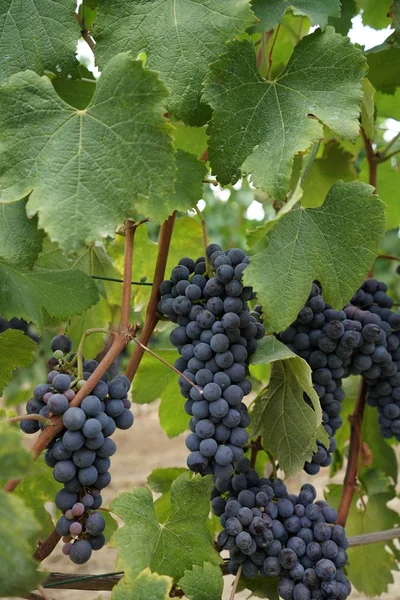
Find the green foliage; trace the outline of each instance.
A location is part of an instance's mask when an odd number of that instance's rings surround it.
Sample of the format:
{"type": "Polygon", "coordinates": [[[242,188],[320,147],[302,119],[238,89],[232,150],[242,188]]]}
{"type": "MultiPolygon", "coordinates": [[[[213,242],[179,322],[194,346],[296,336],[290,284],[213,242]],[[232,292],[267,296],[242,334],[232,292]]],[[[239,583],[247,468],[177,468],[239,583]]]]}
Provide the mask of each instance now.
{"type": "MultiPolygon", "coordinates": [[[[285,471],[286,476],[291,476],[301,469],[306,461],[311,459],[312,453],[315,449],[317,440],[324,442],[326,435],[321,425],[322,414],[320,404],[312,385],[310,368],[304,360],[298,357],[293,358],[288,355],[285,360],[278,360],[272,364],[269,386],[266,393],[258,396],[254,403],[252,412],[251,437],[262,436],[262,443],[265,448],[271,451],[278,461],[281,469],[285,471]],[[303,393],[307,394],[312,403],[312,408],[304,400],[303,393]]],[[[267,356],[268,362],[271,357],[267,356]]]]}
{"type": "Polygon", "coordinates": [[[28,367],[32,361],[36,347],[36,343],[22,332],[18,330],[9,329],[0,334],[0,393],[2,393],[5,386],[11,379],[14,370],[19,367],[28,367]]]}
{"type": "Polygon", "coordinates": [[[178,584],[183,590],[188,600],[218,600],[222,597],[223,585],[223,579],[220,567],[207,562],[200,566],[194,565],[192,570],[185,571],[184,577],[179,580],[178,584]]]}
{"type": "MultiPolygon", "coordinates": [[[[82,337],[86,330],[93,328],[109,328],[112,319],[112,315],[110,307],[106,300],[101,296],[99,302],[80,315],[72,317],[66,329],[66,333],[73,342],[73,347],[77,348],[82,337]]],[[[100,333],[96,333],[91,335],[86,339],[85,344],[84,351],[87,356],[95,356],[104,349],[105,343],[105,335],[100,333]]]]}
{"type": "Polygon", "coordinates": [[[172,578],[165,576],[161,576],[156,573],[152,573],[147,567],[135,577],[126,574],[116,587],[114,587],[111,595],[112,600],[130,600],[134,598],[136,600],[168,600],[170,591],[172,586],[172,578]]]}
{"type": "Polygon", "coordinates": [[[50,514],[45,507],[45,503],[53,503],[55,496],[62,486],[61,484],[55,481],[51,471],[44,462],[43,458],[39,458],[32,466],[32,461],[30,458],[30,467],[29,471],[22,480],[14,492],[15,496],[19,497],[32,512],[40,526],[33,534],[31,540],[31,552],[33,553],[36,548],[37,540],[45,540],[54,529],[54,524],[50,514]]]}
{"type": "Polygon", "coordinates": [[[171,499],[170,491],[173,481],[178,478],[178,476],[187,471],[185,468],[172,467],[170,468],[161,468],[153,470],[147,479],[147,484],[150,490],[155,493],[161,494],[154,503],[157,519],[160,523],[164,523],[168,519],[171,499]]]}
{"type": "Polygon", "coordinates": [[[0,28],[2,32],[0,43],[0,54],[3,58],[0,67],[0,81],[15,73],[29,69],[35,71],[41,75],[47,70],[62,73],[66,78],[67,74],[76,76],[77,66],[75,55],[77,41],[80,36],[80,30],[73,13],[73,3],[69,0],[30,0],[22,2],[13,2],[13,0],[2,0],[0,6],[0,28]]]}
{"type": "Polygon", "coordinates": [[[244,275],[246,285],[253,285],[258,292],[258,298],[263,307],[266,318],[266,324],[269,331],[281,331],[293,321],[307,299],[314,279],[320,281],[323,287],[325,301],[340,309],[347,303],[359,286],[372,265],[378,251],[378,244],[384,232],[384,216],[383,205],[372,193],[372,188],[358,182],[343,183],[337,182],[330,190],[322,207],[307,210],[298,205],[287,214],[282,217],[268,234],[266,249],[254,256],[244,275]]]}
{"type": "Polygon", "coordinates": [[[169,135],[170,127],[162,116],[161,104],[167,95],[165,87],[153,72],[147,70],[127,52],[113,58],[104,70],[97,84],[93,99],[86,110],[75,110],[59,98],[47,78],[41,78],[32,71],[10,77],[0,88],[0,105],[1,119],[7,123],[7,138],[3,155],[2,202],[19,200],[32,190],[27,207],[29,215],[38,213],[40,226],[66,250],[75,250],[82,245],[113,234],[115,229],[124,219],[132,214],[132,202],[135,197],[137,209],[162,222],[173,210],[167,199],[173,190],[174,166],[172,144],[169,135]],[[132,169],[136,169],[138,176],[131,178],[132,169]],[[42,136],[35,136],[38,128],[43,130],[42,136]]]}
{"type": "MultiPolygon", "coordinates": [[[[386,214],[386,229],[398,228],[400,221],[400,204],[398,195],[400,187],[400,175],[399,164],[394,156],[393,159],[390,159],[380,164],[377,171],[377,187],[380,197],[386,206],[385,212],[386,214]]],[[[360,180],[364,181],[368,181],[369,174],[367,161],[365,160],[361,163],[360,180]]]]}
{"type": "MultiPolygon", "coordinates": [[[[178,375],[151,355],[146,354],[143,358],[139,368],[138,376],[134,380],[132,390],[134,401],[139,404],[145,404],[150,403],[157,399],[161,400],[159,411],[160,424],[169,437],[175,437],[187,429],[187,416],[184,410],[184,401],[179,391],[179,387],[177,383],[178,375]]],[[[173,364],[179,354],[174,350],[157,350],[157,354],[170,364],[173,364]]]]}
{"type": "Polygon", "coordinates": [[[161,3],[157,0],[150,0],[145,3],[121,0],[111,3],[100,0],[98,17],[95,24],[96,56],[99,64],[102,68],[116,53],[128,49],[137,54],[144,50],[148,57],[148,65],[159,72],[172,94],[168,102],[168,110],[177,119],[192,125],[202,125],[210,116],[209,108],[201,100],[202,85],[210,63],[214,61],[223,50],[225,41],[233,38],[242,32],[255,21],[250,9],[248,0],[235,0],[220,6],[216,9],[214,0],[204,0],[189,3],[182,1],[169,0],[161,3]]]}
{"type": "Polygon", "coordinates": [[[170,516],[162,526],[158,523],[151,494],[143,488],[137,488],[131,493],[123,493],[111,503],[111,510],[121,517],[125,524],[115,532],[112,543],[119,551],[116,568],[134,576],[147,567],[160,574],[172,577],[176,580],[181,578],[186,570],[191,569],[194,564],[201,565],[205,560],[217,565],[220,558],[213,548],[206,524],[209,508],[209,495],[213,484],[208,477],[194,476],[186,472],[173,482],[171,490],[170,516]]]}
{"type": "Polygon", "coordinates": [[[332,28],[327,28],[325,32],[318,30],[305,38],[297,45],[285,70],[273,81],[265,81],[258,73],[253,45],[248,41],[230,43],[227,53],[212,65],[211,73],[206,82],[204,97],[215,110],[208,129],[209,139],[209,157],[213,171],[221,184],[233,183],[243,174],[251,173],[254,185],[263,189],[272,197],[283,200],[287,194],[294,155],[307,149],[312,142],[322,137],[322,122],[343,138],[354,140],[358,133],[359,104],[362,97],[360,83],[365,73],[365,60],[360,51],[352,46],[348,39],[336,34],[332,28]]]}
{"type": "Polygon", "coordinates": [[[0,262],[0,285],[2,292],[0,299],[0,314],[8,319],[15,316],[34,322],[42,327],[44,318],[44,311],[49,315],[61,321],[73,315],[80,314],[98,301],[98,292],[93,280],[81,271],[77,270],[66,270],[62,271],[50,270],[39,272],[24,271],[0,262]],[[79,289],[79,294],[74,293],[73,289],[79,289]],[[67,297],[69,302],[64,302],[67,297]]]}
{"type": "Polygon", "coordinates": [[[32,457],[21,445],[21,435],[18,425],[12,425],[0,422],[0,480],[6,480],[10,478],[14,479],[22,477],[27,473],[32,465],[32,457]]]}
{"type": "Polygon", "coordinates": [[[308,17],[312,25],[319,25],[324,29],[328,22],[328,17],[340,17],[340,0],[257,0],[252,0],[252,6],[255,14],[261,22],[251,29],[257,31],[267,31],[273,29],[281,22],[286,10],[291,7],[295,15],[304,15],[308,17]]]}
{"type": "Polygon", "coordinates": [[[37,229],[37,218],[28,219],[25,208],[26,204],[26,199],[9,204],[0,204],[0,257],[8,262],[28,267],[32,267],[42,247],[43,233],[37,229]]]}
{"type": "Polygon", "coordinates": [[[373,48],[366,52],[366,56],[368,63],[368,77],[373,86],[378,90],[387,94],[395,94],[396,87],[400,85],[400,49],[396,42],[392,43],[387,40],[382,44],[373,48]]]}

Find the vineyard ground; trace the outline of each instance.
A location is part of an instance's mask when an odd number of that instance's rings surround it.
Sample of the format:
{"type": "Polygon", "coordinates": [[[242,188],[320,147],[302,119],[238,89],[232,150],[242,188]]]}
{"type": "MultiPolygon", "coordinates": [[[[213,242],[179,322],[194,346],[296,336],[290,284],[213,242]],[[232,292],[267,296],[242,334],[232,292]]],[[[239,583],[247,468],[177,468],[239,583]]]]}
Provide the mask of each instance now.
{"type": "MultiPolygon", "coordinates": [[[[170,440],[160,426],[157,413],[158,405],[154,403],[149,406],[136,406],[134,410],[136,417],[134,427],[128,432],[117,430],[114,438],[118,449],[112,460],[112,484],[104,490],[104,505],[108,506],[112,499],[122,492],[129,491],[134,487],[145,485],[147,475],[155,468],[175,466],[185,466],[185,454],[181,451],[184,446],[185,434],[170,440]]],[[[99,552],[94,554],[88,564],[79,566],[79,572],[83,577],[85,573],[104,573],[110,571],[110,565],[114,564],[117,554],[115,550],[108,548],[104,548],[99,552]]],[[[49,558],[43,562],[43,567],[50,571],[77,572],[77,566],[66,560],[62,553],[60,544],[49,558]]],[[[81,600],[82,592],[78,590],[54,590],[51,597],[57,600],[81,600]]],[[[400,573],[394,573],[395,583],[390,586],[389,592],[381,596],[379,600],[399,600],[400,578],[400,573]]],[[[323,488],[328,482],[328,474],[324,471],[313,478],[313,485],[317,488],[318,496],[322,497],[323,488]]],[[[311,479],[302,471],[297,476],[287,480],[288,488],[298,489],[301,484],[311,479]]],[[[111,596],[111,592],[85,592],[85,600],[108,600],[111,596]]],[[[228,600],[233,577],[225,577],[225,586],[223,600],[228,600]]],[[[349,600],[365,600],[366,596],[353,591],[349,600]]],[[[237,600],[245,600],[248,595],[248,591],[236,595],[237,600]]],[[[339,481],[343,480],[343,473],[339,473],[335,479],[339,481]]],[[[33,442],[30,437],[28,442],[33,442]]]]}

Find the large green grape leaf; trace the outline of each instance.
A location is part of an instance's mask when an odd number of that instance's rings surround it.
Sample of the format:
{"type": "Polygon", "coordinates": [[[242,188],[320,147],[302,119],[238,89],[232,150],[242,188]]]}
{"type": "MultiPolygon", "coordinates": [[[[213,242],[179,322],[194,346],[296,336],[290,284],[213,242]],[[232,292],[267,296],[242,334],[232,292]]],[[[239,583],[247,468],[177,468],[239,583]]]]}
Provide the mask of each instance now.
{"type": "MultiPolygon", "coordinates": [[[[139,367],[138,376],[134,378],[132,390],[134,401],[139,404],[145,404],[150,403],[157,399],[161,400],[159,411],[160,424],[169,437],[174,437],[185,431],[188,427],[188,417],[184,410],[184,399],[181,395],[178,383],[178,375],[162,363],[152,356],[146,353],[141,362],[139,367]]],[[[157,354],[170,364],[173,365],[178,356],[176,350],[157,350],[157,354]]]]}
{"type": "Polygon", "coordinates": [[[43,326],[44,316],[43,311],[60,320],[66,319],[73,315],[80,314],[98,301],[99,297],[96,285],[93,280],[80,270],[69,270],[59,271],[48,270],[41,272],[23,271],[0,262],[0,287],[2,292],[0,296],[0,314],[6,318],[19,317],[29,321],[33,321],[40,326],[43,326]]]}
{"type": "MultiPolygon", "coordinates": [[[[398,228],[400,224],[400,202],[399,198],[400,180],[400,165],[394,156],[393,165],[390,159],[378,165],[377,172],[377,191],[381,199],[386,205],[385,214],[386,212],[386,228],[391,229],[398,228]]],[[[369,178],[369,169],[366,159],[361,165],[360,180],[367,182],[369,178]]]]}
{"type": "Polygon", "coordinates": [[[48,79],[29,71],[12,76],[0,86],[0,125],[4,130],[2,161],[0,168],[0,202],[13,202],[31,193],[27,206],[28,214],[38,213],[40,227],[64,249],[72,251],[83,245],[114,234],[115,228],[131,215],[134,208],[161,222],[174,210],[169,201],[175,174],[172,140],[169,135],[171,127],[164,118],[162,105],[167,93],[165,88],[154,72],[147,70],[127,52],[113,58],[104,70],[97,84],[93,99],[85,110],[74,109],[59,98],[48,79]]]}
{"type": "Polygon", "coordinates": [[[190,600],[221,600],[223,591],[223,577],[220,567],[207,562],[200,566],[194,565],[192,570],[185,571],[184,577],[179,580],[178,585],[184,592],[186,597],[190,600]]]}
{"type": "Polygon", "coordinates": [[[74,16],[75,4],[72,0],[0,0],[0,55],[2,59],[0,63],[0,81],[13,74],[28,69],[41,74],[46,70],[62,73],[66,76],[76,74],[78,63],[75,57],[77,41],[80,37],[80,31],[79,26],[74,16]]]}
{"type": "Polygon", "coordinates": [[[31,539],[39,530],[39,524],[30,509],[25,506],[21,499],[9,494],[0,491],[0,529],[1,549],[0,572],[0,597],[15,596],[25,596],[46,578],[46,573],[40,573],[36,571],[37,564],[32,558],[31,539]]]}
{"type": "Polygon", "coordinates": [[[185,212],[196,206],[203,194],[203,188],[202,181],[205,177],[207,173],[207,169],[204,163],[198,159],[194,154],[178,149],[176,153],[176,162],[177,172],[174,192],[170,198],[170,204],[178,211],[185,212]]]}
{"type": "Polygon", "coordinates": [[[98,17],[96,21],[94,34],[96,40],[95,53],[99,66],[103,67],[117,52],[131,50],[135,53],[146,52],[148,65],[159,72],[172,94],[168,102],[168,110],[177,119],[193,125],[203,125],[209,117],[209,108],[201,102],[202,85],[210,63],[224,50],[224,43],[242,32],[255,21],[248,0],[234,0],[217,5],[214,0],[148,0],[144,3],[140,0],[115,0],[111,3],[104,0],[100,0],[98,17]]]}
{"type": "MultiPolygon", "coordinates": [[[[386,549],[392,545],[384,542],[354,547],[347,550],[349,557],[349,563],[346,567],[347,575],[356,589],[370,598],[379,596],[388,590],[388,585],[393,583],[393,573],[398,567],[394,553],[386,549]],[[366,569],[365,565],[375,565],[373,570],[366,569]]],[[[387,506],[388,502],[393,499],[393,493],[380,493],[369,497],[365,509],[357,507],[358,495],[354,496],[346,525],[347,536],[360,535],[393,528],[399,525],[399,514],[387,506]]],[[[337,508],[341,494],[342,486],[330,484],[326,499],[333,506],[337,508]]]]}
{"type": "Polygon", "coordinates": [[[195,565],[201,565],[205,560],[214,564],[219,564],[219,555],[214,549],[206,524],[209,511],[209,498],[212,487],[211,477],[203,477],[185,472],[172,483],[171,492],[170,516],[164,524],[160,525],[157,520],[151,493],[144,488],[135,488],[133,493],[123,493],[112,502],[110,509],[122,518],[125,525],[116,531],[112,540],[113,546],[118,548],[117,569],[127,572],[134,576],[147,567],[162,575],[168,575],[176,579],[183,576],[185,570],[190,569],[195,565]]]}
{"type": "Polygon", "coordinates": [[[32,548],[32,552],[36,549],[35,545],[38,539],[45,540],[54,528],[54,524],[50,514],[45,507],[45,503],[50,503],[54,502],[55,496],[63,486],[54,479],[51,469],[44,463],[43,457],[39,457],[39,460],[32,465],[28,475],[24,477],[15,490],[14,495],[18,496],[33,513],[38,522],[40,527],[31,540],[32,548]]]}
{"type": "Polygon", "coordinates": [[[251,356],[251,365],[266,365],[279,360],[285,360],[289,358],[296,358],[296,355],[284,344],[277,340],[277,338],[273,335],[266,335],[258,342],[256,351],[251,356]]]}
{"type": "Polygon", "coordinates": [[[5,387],[12,378],[12,374],[15,369],[21,367],[28,367],[32,361],[37,346],[35,342],[20,330],[9,329],[0,334],[0,396],[5,387]]]}
{"type": "Polygon", "coordinates": [[[373,193],[372,187],[357,181],[347,183],[339,182],[332,186],[322,206],[315,208],[305,209],[298,204],[288,213],[281,217],[267,235],[266,248],[254,256],[244,274],[245,284],[253,286],[263,307],[268,331],[281,331],[294,320],[307,299],[313,281],[318,280],[323,286],[325,300],[336,308],[342,308],[356,291],[370,269],[379,250],[379,243],[385,231],[384,205],[373,193]]]}
{"type": "Polygon", "coordinates": [[[286,476],[291,476],[303,468],[305,461],[309,461],[316,448],[316,440],[327,443],[326,434],[321,425],[322,416],[320,404],[316,393],[313,388],[310,368],[304,360],[299,357],[291,357],[288,353],[283,360],[277,360],[272,364],[270,381],[266,392],[257,397],[253,405],[251,431],[251,437],[262,436],[263,447],[270,450],[278,461],[281,469],[285,471],[286,476]],[[306,403],[303,396],[304,392],[311,399],[312,407],[306,403]]]}
{"type": "Polygon", "coordinates": [[[339,180],[345,181],[351,181],[357,179],[357,173],[354,167],[354,158],[351,153],[343,149],[341,145],[335,140],[330,140],[324,147],[323,154],[312,163],[302,184],[303,189],[302,206],[307,208],[311,207],[320,206],[332,185],[339,180]]]}
{"type": "Polygon", "coordinates": [[[312,25],[320,25],[321,28],[325,28],[328,22],[328,17],[332,16],[336,17],[340,17],[340,0],[253,0],[252,5],[253,11],[260,21],[252,30],[257,31],[267,31],[275,28],[281,22],[286,10],[291,7],[294,14],[308,17],[312,25]]]}
{"type": "Polygon", "coordinates": [[[323,32],[318,30],[302,39],[295,48],[286,69],[274,81],[265,81],[258,72],[253,45],[248,41],[229,43],[227,52],[211,66],[211,72],[206,81],[204,96],[214,110],[212,119],[208,128],[209,139],[209,158],[213,172],[222,184],[234,183],[242,175],[251,173],[253,184],[265,190],[272,198],[285,199],[288,190],[294,155],[308,148],[312,142],[323,137],[322,123],[331,129],[341,137],[354,140],[359,132],[359,104],[362,98],[361,81],[365,73],[365,59],[360,50],[354,47],[347,38],[335,33],[333,28],[329,27],[323,32]]]}
{"type": "Polygon", "coordinates": [[[0,204],[0,257],[10,263],[24,265],[27,267],[32,267],[42,247],[43,233],[37,229],[37,218],[28,219],[26,212],[26,200],[22,200],[11,204],[0,204]]]}
{"type": "Polygon", "coordinates": [[[172,587],[173,580],[169,577],[165,576],[161,576],[156,573],[151,573],[150,569],[146,568],[135,577],[132,577],[127,573],[118,584],[113,589],[111,599],[116,600],[169,600],[169,593],[172,587]]]}
{"type": "Polygon", "coordinates": [[[250,590],[251,594],[245,597],[249,600],[252,598],[257,598],[269,600],[280,600],[280,597],[277,591],[279,580],[278,578],[268,578],[258,575],[255,577],[244,577],[242,574],[239,580],[237,591],[250,590]]]}

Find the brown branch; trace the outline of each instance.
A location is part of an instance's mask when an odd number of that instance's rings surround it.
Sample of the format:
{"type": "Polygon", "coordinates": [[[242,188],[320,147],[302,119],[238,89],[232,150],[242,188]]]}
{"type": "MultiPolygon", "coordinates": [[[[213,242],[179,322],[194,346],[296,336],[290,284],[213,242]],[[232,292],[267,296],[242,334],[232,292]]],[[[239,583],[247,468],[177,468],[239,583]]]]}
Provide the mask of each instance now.
{"type": "Polygon", "coordinates": [[[131,298],[131,283],[134,248],[134,238],[137,228],[142,224],[148,222],[149,219],[145,219],[136,223],[129,220],[126,221],[124,229],[125,235],[124,262],[123,284],[122,295],[120,329],[122,331],[126,330],[129,325],[129,321],[131,298]]]}
{"type": "Polygon", "coordinates": [[[75,14],[75,18],[79,25],[81,29],[81,34],[83,38],[86,42],[92,51],[94,48],[95,44],[91,37],[89,32],[85,27],[84,23],[80,20],[79,16],[76,12],[75,14]]]}
{"type": "Polygon", "coordinates": [[[235,579],[233,583],[232,589],[230,595],[230,600],[234,600],[239,582],[242,571],[242,565],[240,565],[237,572],[235,579]]]}
{"type": "Polygon", "coordinates": [[[358,486],[359,461],[362,444],[361,430],[362,422],[365,406],[365,401],[367,390],[367,384],[364,378],[362,378],[357,399],[355,408],[353,413],[349,418],[351,430],[348,462],[344,482],[342,495],[338,511],[338,518],[337,523],[343,526],[345,526],[348,515],[354,494],[358,486]]]}
{"type": "Polygon", "coordinates": [[[33,556],[34,559],[40,562],[44,560],[48,556],[52,553],[61,538],[61,536],[57,534],[55,528],[46,540],[38,543],[38,546],[33,556]]]}
{"type": "MultiPolygon", "coordinates": [[[[158,321],[157,310],[160,296],[159,291],[159,284],[163,281],[173,229],[176,214],[175,212],[161,225],[158,248],[158,253],[150,299],[147,308],[144,325],[139,340],[146,347],[158,321]]],[[[127,368],[125,374],[131,381],[136,373],[142,358],[145,350],[137,344],[127,368]]]]}
{"type": "Polygon", "coordinates": [[[259,451],[263,449],[263,447],[261,441],[261,436],[258,436],[254,442],[251,447],[251,457],[250,461],[251,463],[251,467],[254,468],[256,463],[257,456],[259,451]]]}
{"type": "Polygon", "coordinates": [[[376,193],[377,181],[377,167],[378,163],[377,160],[377,156],[374,151],[371,140],[367,136],[363,128],[361,126],[361,133],[363,138],[369,170],[369,182],[374,188],[376,193]]]}

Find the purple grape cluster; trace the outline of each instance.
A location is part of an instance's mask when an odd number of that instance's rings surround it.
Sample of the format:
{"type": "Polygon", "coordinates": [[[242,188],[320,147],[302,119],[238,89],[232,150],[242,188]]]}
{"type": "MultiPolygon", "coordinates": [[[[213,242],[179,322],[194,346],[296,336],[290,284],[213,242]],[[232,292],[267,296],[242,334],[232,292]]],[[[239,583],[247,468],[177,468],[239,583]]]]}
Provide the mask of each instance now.
{"type": "Polygon", "coordinates": [[[233,463],[243,457],[242,447],[248,442],[247,427],[251,421],[243,399],[251,390],[251,382],[247,379],[249,358],[257,346],[257,340],[264,336],[265,331],[261,321],[261,310],[256,305],[252,311],[248,303],[256,298],[253,289],[242,284],[242,275],[250,260],[241,249],[235,248],[223,252],[219,244],[210,244],[205,251],[211,267],[212,276],[208,276],[205,257],[200,257],[195,261],[184,257],[172,271],[171,277],[160,284],[159,312],[178,325],[170,334],[170,341],[178,350],[181,356],[174,365],[186,376],[179,378],[181,393],[186,400],[185,409],[191,419],[189,425],[191,432],[185,441],[190,453],[186,462],[192,471],[204,474],[213,474],[217,479],[228,480],[233,472],[233,463]]]}
{"type": "MultiPolygon", "coordinates": [[[[103,517],[97,510],[102,504],[101,490],[108,486],[112,480],[109,471],[111,462],[110,457],[116,452],[116,444],[111,438],[116,428],[124,430],[131,428],[134,420],[127,394],[130,388],[130,381],[124,376],[119,375],[109,381],[106,373],[89,395],[85,397],[79,407],[70,406],[78,388],[85,382],[76,378],[77,372],[73,356],[67,356],[71,350],[71,340],[64,335],[54,337],[50,345],[54,355],[49,361],[52,369],[48,375],[48,383],[36,385],[33,397],[27,403],[27,414],[38,414],[50,418],[56,415],[61,416],[64,428],[49,445],[45,454],[45,463],[53,469],[54,478],[65,486],[56,494],[55,504],[63,513],[56,525],[56,531],[64,540],[63,552],[76,564],[82,564],[88,561],[93,551],[101,549],[105,542],[104,534],[105,522],[103,517]]],[[[44,427],[43,423],[35,420],[22,420],[20,426],[25,433],[33,433],[44,427]]],[[[94,360],[83,360],[83,379],[87,380],[99,364],[94,360]]]]}
{"type": "Polygon", "coordinates": [[[247,458],[242,458],[235,466],[235,473],[224,492],[214,489],[212,504],[213,511],[220,519],[223,530],[219,533],[217,542],[221,550],[229,550],[229,571],[235,575],[241,565],[243,576],[250,577],[260,576],[279,578],[278,593],[283,600],[345,600],[351,592],[351,586],[343,571],[348,559],[346,551],[348,544],[344,528],[336,524],[337,512],[324,501],[316,501],[316,489],[310,484],[303,485],[298,495],[288,494],[285,484],[278,479],[259,478],[247,458]]]}
{"type": "Polygon", "coordinates": [[[372,406],[377,407],[379,415],[380,433],[385,438],[395,437],[400,442],[400,313],[393,310],[393,301],[387,294],[387,285],[372,278],[366,280],[351,300],[351,304],[344,310],[359,324],[358,329],[363,338],[363,344],[361,345],[350,369],[351,373],[363,375],[368,385],[367,403],[372,406]]]}
{"type": "MultiPolygon", "coordinates": [[[[317,283],[313,284],[309,299],[298,315],[296,321],[276,337],[298,355],[305,359],[311,368],[313,383],[321,404],[324,427],[330,437],[330,443],[328,449],[318,442],[318,448],[310,463],[306,462],[304,468],[307,473],[312,475],[331,463],[331,454],[336,446],[334,435],[343,422],[340,416],[341,404],[345,396],[342,386],[342,380],[352,374],[364,376],[368,385],[367,403],[378,407],[381,434],[387,438],[394,436],[400,439],[400,314],[392,310],[393,301],[386,293],[387,288],[385,284],[374,279],[367,279],[349,303],[342,311],[333,310],[323,299],[321,287],[317,283]]],[[[305,401],[310,404],[310,400],[305,394],[305,401]]]]}

